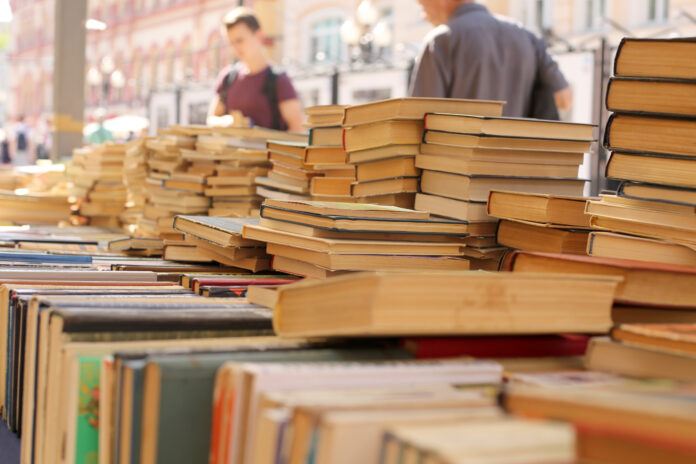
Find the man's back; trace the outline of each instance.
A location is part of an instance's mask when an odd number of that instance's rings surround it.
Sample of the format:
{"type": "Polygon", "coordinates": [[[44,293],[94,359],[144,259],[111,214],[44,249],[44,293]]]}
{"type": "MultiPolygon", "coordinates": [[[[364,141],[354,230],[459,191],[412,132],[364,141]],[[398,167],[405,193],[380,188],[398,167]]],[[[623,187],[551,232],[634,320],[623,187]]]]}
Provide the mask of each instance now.
{"type": "Polygon", "coordinates": [[[412,84],[411,95],[416,96],[505,100],[504,115],[519,117],[531,115],[533,89],[537,81],[553,92],[565,88],[567,84],[556,64],[547,53],[544,43],[530,32],[513,23],[493,17],[484,6],[473,3],[460,5],[447,24],[437,27],[427,38],[424,52],[419,61],[412,84]]]}

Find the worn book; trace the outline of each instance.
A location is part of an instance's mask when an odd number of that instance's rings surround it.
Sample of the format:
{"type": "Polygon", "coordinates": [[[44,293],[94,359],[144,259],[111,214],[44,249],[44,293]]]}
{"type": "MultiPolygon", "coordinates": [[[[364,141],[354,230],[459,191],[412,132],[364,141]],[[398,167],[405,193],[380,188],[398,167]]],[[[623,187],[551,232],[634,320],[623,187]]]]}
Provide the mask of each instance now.
{"type": "Polygon", "coordinates": [[[530,251],[554,253],[566,253],[580,255],[586,255],[589,231],[585,230],[560,229],[549,226],[545,224],[515,220],[502,220],[499,225],[497,239],[499,244],[512,248],[530,251]]]}
{"type": "Polygon", "coordinates": [[[456,173],[466,175],[512,176],[554,177],[559,178],[578,177],[578,165],[561,165],[517,163],[509,163],[463,160],[453,156],[445,156],[425,154],[416,156],[416,166],[421,169],[426,170],[456,173]]]}
{"type": "Polygon", "coordinates": [[[696,354],[696,325],[692,324],[622,324],[613,328],[611,333],[612,339],[623,342],[679,354],[690,355],[696,354]]]}
{"type": "Polygon", "coordinates": [[[451,334],[507,334],[576,332],[605,333],[611,324],[610,313],[616,287],[621,280],[614,277],[590,276],[507,274],[421,272],[404,274],[383,274],[363,273],[339,277],[321,282],[305,281],[280,288],[278,300],[274,313],[274,328],[277,334],[291,336],[361,336],[451,334]],[[356,296],[360,292],[365,303],[355,306],[347,295],[356,296]],[[499,319],[490,317],[492,312],[506,315],[506,323],[501,325],[499,319]],[[464,307],[454,302],[466,298],[468,304],[464,307]],[[506,298],[491,299],[489,295],[506,295],[506,298]],[[430,293],[439,295],[436,303],[430,297],[430,293]],[[340,322],[336,319],[337,311],[342,314],[340,322]],[[425,286],[429,289],[428,295],[421,291],[425,286]]]}
{"type": "Polygon", "coordinates": [[[246,218],[221,218],[198,216],[175,216],[173,226],[175,229],[209,241],[223,247],[238,247],[259,246],[258,242],[251,241],[243,239],[241,235],[244,225],[258,224],[258,219],[246,218]]]}
{"type": "Polygon", "coordinates": [[[642,237],[608,232],[592,232],[589,237],[587,252],[589,256],[648,261],[669,264],[696,266],[696,245],[689,245],[642,237]]]}
{"type": "Polygon", "coordinates": [[[684,206],[667,204],[663,205],[658,202],[652,202],[637,200],[628,200],[611,195],[604,195],[600,201],[593,200],[586,202],[586,214],[591,217],[600,217],[623,220],[656,225],[677,229],[696,231],[696,208],[691,206],[684,206]]]}
{"type": "Polygon", "coordinates": [[[398,98],[345,107],[343,125],[348,127],[380,121],[391,120],[422,120],[427,112],[437,112],[459,114],[466,114],[490,116],[501,116],[504,102],[498,101],[451,99],[434,98],[398,98]]]}
{"type": "Polygon", "coordinates": [[[696,189],[691,189],[669,186],[644,183],[630,182],[622,182],[617,191],[617,195],[627,198],[650,201],[657,201],[666,203],[681,204],[696,206],[696,189]]]}
{"type": "Polygon", "coordinates": [[[635,38],[623,38],[617,50],[614,66],[614,74],[620,76],[660,78],[696,79],[696,66],[691,62],[683,60],[683,56],[692,56],[696,51],[696,41],[692,38],[681,38],[665,39],[649,38],[645,39],[635,38]]]}
{"type": "Polygon", "coordinates": [[[529,193],[542,193],[567,196],[581,196],[583,191],[585,181],[581,179],[569,178],[515,177],[502,177],[465,175],[425,170],[422,174],[420,186],[423,193],[442,196],[453,199],[475,201],[487,201],[491,190],[502,190],[517,191],[529,193]]]}
{"type": "MultiPolygon", "coordinates": [[[[278,202],[262,204],[261,214],[262,218],[302,225],[334,232],[389,233],[459,235],[465,237],[468,233],[468,224],[458,221],[437,218],[415,213],[409,220],[407,210],[401,219],[396,215],[390,215],[388,210],[384,210],[385,214],[381,217],[362,217],[362,212],[366,211],[360,204],[346,203],[327,204],[326,213],[322,213],[320,208],[317,213],[312,213],[301,207],[297,208],[295,203],[289,202],[284,204],[278,202]],[[342,208],[343,214],[336,214],[336,208],[342,208]]],[[[372,211],[378,212],[379,208],[372,211]]]]}
{"type": "Polygon", "coordinates": [[[609,118],[604,136],[604,146],[612,151],[646,154],[672,155],[690,158],[696,156],[696,151],[689,139],[696,129],[696,120],[680,118],[659,117],[655,116],[651,117],[615,113],[609,118]]]}
{"type": "Polygon", "coordinates": [[[568,226],[580,228],[590,228],[590,217],[585,215],[585,203],[591,198],[579,197],[573,197],[494,190],[490,194],[488,201],[488,215],[498,218],[527,221],[560,226],[568,226]]]}
{"type": "Polygon", "coordinates": [[[551,272],[572,274],[605,275],[619,276],[624,280],[617,286],[616,303],[655,307],[692,309],[696,308],[696,269],[692,266],[683,266],[618,259],[598,258],[588,256],[527,252],[515,252],[510,261],[509,270],[516,272],[539,273],[551,272]],[[644,283],[650,281],[650,286],[644,283]]]}
{"type": "Polygon", "coordinates": [[[615,77],[610,80],[607,88],[606,105],[608,110],[616,112],[656,115],[689,116],[696,115],[696,81],[673,79],[615,77]]]}
{"type": "Polygon", "coordinates": [[[486,202],[480,202],[457,200],[441,196],[418,193],[416,196],[414,209],[421,211],[426,211],[430,212],[434,215],[470,222],[483,221],[493,221],[496,219],[488,215],[486,202]]]}
{"type": "Polygon", "coordinates": [[[696,188],[696,183],[694,179],[696,175],[693,160],[683,158],[658,155],[647,156],[641,153],[634,153],[614,152],[607,165],[606,172],[606,177],[612,179],[654,184],[691,189],[696,188]]]}
{"type": "Polygon", "coordinates": [[[388,120],[386,121],[378,122],[346,128],[343,133],[343,148],[349,153],[357,151],[377,148],[392,145],[401,145],[418,144],[422,141],[423,133],[423,120],[388,120]]]}
{"type": "MultiPolygon", "coordinates": [[[[449,132],[426,130],[423,136],[424,145],[434,144],[473,149],[505,149],[543,152],[539,156],[544,156],[544,152],[554,152],[552,158],[564,159],[570,156],[572,160],[579,159],[572,153],[585,153],[590,151],[593,141],[581,141],[517,137],[492,136],[484,134],[467,134],[456,132],[449,132]]],[[[481,156],[485,154],[479,151],[472,152],[481,156]]]]}
{"type": "Polygon", "coordinates": [[[594,140],[595,125],[524,118],[491,117],[462,114],[446,114],[430,112],[424,116],[424,129],[445,132],[473,134],[480,134],[503,137],[532,137],[548,139],[590,141],[594,140]]]}

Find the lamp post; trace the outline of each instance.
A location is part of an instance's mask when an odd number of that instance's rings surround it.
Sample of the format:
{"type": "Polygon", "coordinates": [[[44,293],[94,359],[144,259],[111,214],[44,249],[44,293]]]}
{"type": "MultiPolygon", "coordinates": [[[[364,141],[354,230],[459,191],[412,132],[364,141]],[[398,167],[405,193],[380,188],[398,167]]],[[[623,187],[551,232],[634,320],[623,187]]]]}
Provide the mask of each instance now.
{"type": "Polygon", "coordinates": [[[350,62],[353,63],[359,62],[364,64],[373,63],[381,57],[381,50],[391,44],[392,36],[389,26],[384,20],[379,20],[379,12],[371,0],[362,0],[356,11],[355,18],[349,18],[341,25],[341,37],[344,43],[348,44],[350,51],[350,62]],[[376,47],[379,53],[374,53],[376,47]]]}
{"type": "Polygon", "coordinates": [[[120,69],[116,69],[115,63],[111,57],[107,55],[101,61],[99,67],[92,66],[87,73],[87,80],[88,84],[94,87],[100,87],[100,107],[105,109],[109,92],[112,87],[119,90],[126,86],[126,80],[124,74],[120,69]]]}

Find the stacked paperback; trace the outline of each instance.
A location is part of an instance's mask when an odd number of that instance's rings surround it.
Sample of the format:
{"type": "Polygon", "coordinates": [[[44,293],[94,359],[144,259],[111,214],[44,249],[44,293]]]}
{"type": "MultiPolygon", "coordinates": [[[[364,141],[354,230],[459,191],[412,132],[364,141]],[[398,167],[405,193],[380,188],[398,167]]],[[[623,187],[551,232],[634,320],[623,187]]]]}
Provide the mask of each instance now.
{"type": "Polygon", "coordinates": [[[520,192],[572,196],[582,196],[585,181],[577,178],[578,168],[593,142],[594,127],[590,125],[528,119],[522,119],[453,114],[427,113],[424,120],[425,132],[421,152],[416,159],[416,166],[422,169],[420,192],[416,197],[415,209],[482,225],[481,244],[478,249],[479,257],[490,263],[489,269],[495,267],[502,251],[485,240],[494,239],[497,219],[488,214],[486,205],[491,190],[498,189],[520,192]]]}
{"type": "Polygon", "coordinates": [[[346,271],[435,269],[440,270],[468,270],[470,262],[462,257],[465,244],[460,240],[468,235],[467,224],[459,221],[431,218],[429,213],[387,206],[353,203],[267,200],[262,204],[260,225],[244,225],[242,237],[266,243],[267,254],[273,255],[273,270],[321,279],[346,271]]]}
{"type": "Polygon", "coordinates": [[[78,199],[77,204],[78,214],[86,224],[105,227],[120,227],[120,215],[124,212],[127,198],[127,191],[123,181],[124,162],[127,148],[122,144],[106,143],[101,145],[81,148],[74,150],[72,161],[66,173],[73,179],[74,189],[73,193],[78,199]]]}
{"type": "Polygon", "coordinates": [[[696,46],[693,41],[624,39],[616,54],[615,77],[611,80],[607,93],[607,107],[614,112],[607,124],[604,143],[613,153],[606,170],[607,178],[622,181],[615,195],[604,195],[601,200],[588,203],[587,212],[594,227],[603,231],[591,234],[590,254],[594,256],[634,259],[692,266],[696,265],[696,147],[693,142],[696,131],[696,72],[690,64],[683,61],[681,53],[692,53],[696,46]]]}
{"type": "Polygon", "coordinates": [[[351,196],[359,198],[361,202],[393,205],[413,209],[415,196],[418,189],[420,172],[415,163],[415,158],[420,152],[420,145],[423,139],[423,121],[425,113],[429,111],[470,114],[485,116],[501,116],[503,102],[448,99],[406,98],[380,101],[346,108],[343,123],[343,143],[347,156],[347,161],[356,166],[356,182],[351,185],[351,196]]]}

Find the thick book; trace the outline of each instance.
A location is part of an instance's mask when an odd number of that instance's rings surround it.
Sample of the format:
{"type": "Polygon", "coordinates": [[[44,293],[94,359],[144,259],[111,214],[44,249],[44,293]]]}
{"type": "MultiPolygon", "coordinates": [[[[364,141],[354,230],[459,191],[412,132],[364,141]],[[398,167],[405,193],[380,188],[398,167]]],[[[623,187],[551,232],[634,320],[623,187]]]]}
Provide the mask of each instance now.
{"type": "Polygon", "coordinates": [[[696,378],[696,357],[693,352],[687,353],[681,353],[665,349],[661,346],[637,343],[630,339],[626,342],[603,337],[597,337],[591,340],[585,358],[585,365],[588,370],[603,372],[635,378],[654,379],[668,379],[685,382],[694,382],[696,378]]]}
{"type": "Polygon", "coordinates": [[[458,146],[435,143],[422,143],[420,149],[420,154],[454,157],[461,160],[520,164],[553,165],[578,165],[583,164],[584,154],[577,152],[547,151],[524,149],[502,148],[475,148],[463,146],[458,146]]]}
{"type": "Polygon", "coordinates": [[[585,354],[590,337],[582,335],[547,335],[543,336],[515,336],[451,337],[414,337],[400,339],[401,346],[413,353],[416,359],[441,358],[468,356],[478,358],[520,358],[581,356],[585,354]]]}
{"type": "Polygon", "coordinates": [[[425,170],[422,174],[420,186],[423,193],[442,196],[453,199],[486,202],[491,190],[501,190],[518,191],[528,193],[542,193],[569,196],[582,196],[585,180],[573,178],[513,177],[479,176],[456,174],[425,170]]]}
{"type": "Polygon", "coordinates": [[[258,219],[248,218],[225,218],[198,216],[175,216],[173,226],[177,230],[211,242],[223,247],[239,247],[258,246],[259,243],[243,239],[241,235],[244,225],[258,224],[258,219]]]}
{"type": "Polygon", "coordinates": [[[362,254],[385,255],[456,256],[461,255],[462,244],[454,242],[447,243],[431,242],[411,242],[325,239],[314,237],[308,237],[296,234],[274,230],[259,226],[244,226],[244,237],[264,242],[303,248],[309,250],[323,253],[336,254],[362,254]]]}
{"type": "Polygon", "coordinates": [[[556,254],[518,251],[511,258],[508,270],[516,272],[531,273],[545,273],[549,272],[573,274],[608,275],[621,277],[623,281],[617,288],[616,303],[653,307],[692,309],[696,308],[696,269],[692,266],[683,266],[637,261],[564,254],[556,254]],[[644,283],[649,281],[650,285],[644,283]]]}
{"type": "Polygon", "coordinates": [[[418,193],[416,196],[414,208],[420,211],[428,211],[434,215],[456,219],[462,221],[472,222],[477,221],[493,221],[496,219],[488,215],[487,210],[487,204],[484,202],[476,202],[452,199],[440,196],[418,193]]]}
{"type": "Polygon", "coordinates": [[[328,146],[330,147],[322,146],[309,146],[306,151],[304,161],[306,165],[313,166],[321,166],[344,165],[346,164],[346,154],[342,146],[328,146]]]}
{"type": "Polygon", "coordinates": [[[696,245],[689,245],[642,237],[608,232],[592,232],[589,238],[587,251],[588,255],[597,257],[639,260],[669,264],[692,266],[696,266],[696,245]]]}
{"type": "Polygon", "coordinates": [[[347,162],[354,164],[358,164],[394,159],[396,158],[409,157],[413,158],[420,153],[420,141],[419,143],[409,144],[397,144],[356,151],[347,154],[347,162]]]}
{"type": "Polygon", "coordinates": [[[606,168],[606,177],[610,179],[622,180],[645,183],[658,184],[664,186],[680,187],[688,189],[696,189],[696,171],[695,164],[692,159],[688,159],[658,155],[647,156],[643,154],[633,153],[614,152],[609,161],[606,168]]]}
{"type": "Polygon", "coordinates": [[[484,134],[467,134],[456,132],[450,132],[426,130],[423,136],[424,145],[434,144],[473,149],[504,149],[547,152],[554,152],[553,158],[561,159],[575,153],[587,153],[591,148],[593,141],[575,141],[551,139],[544,139],[529,137],[510,137],[492,136],[484,134]]]}
{"type": "Polygon", "coordinates": [[[590,141],[595,140],[594,135],[595,125],[524,118],[494,117],[478,116],[463,114],[445,114],[429,112],[424,116],[424,129],[445,132],[472,134],[481,134],[502,137],[534,137],[548,139],[590,141]]]}
{"type": "Polygon", "coordinates": [[[341,146],[343,138],[343,128],[339,125],[335,126],[319,127],[311,128],[309,132],[309,146],[341,146]]]}
{"type": "Polygon", "coordinates": [[[688,205],[696,207],[696,189],[690,189],[644,183],[632,182],[622,182],[617,191],[617,195],[628,198],[650,201],[656,201],[668,203],[688,205]]]}
{"type": "Polygon", "coordinates": [[[355,171],[357,181],[361,182],[398,177],[411,177],[420,175],[420,170],[415,165],[415,159],[409,156],[384,160],[368,162],[358,165],[355,171]]]}
{"type": "Polygon", "coordinates": [[[614,77],[609,82],[607,90],[606,103],[607,109],[614,112],[631,113],[651,115],[680,116],[696,116],[696,81],[671,79],[614,77]]]}
{"type": "Polygon", "coordinates": [[[622,342],[656,349],[673,353],[688,355],[692,355],[696,354],[696,324],[623,324],[613,328],[611,334],[612,339],[622,342]]]}
{"type": "MultiPolygon", "coordinates": [[[[470,260],[457,256],[418,256],[410,253],[395,255],[390,254],[384,255],[369,253],[364,254],[352,253],[333,253],[321,252],[298,247],[274,243],[268,243],[268,253],[274,256],[274,269],[278,271],[287,272],[307,277],[322,278],[321,275],[328,277],[329,273],[322,273],[322,271],[411,271],[415,269],[424,270],[462,271],[470,269],[470,260]],[[311,266],[309,270],[305,271],[296,267],[291,268],[279,266],[278,259],[282,257],[311,266]],[[319,277],[314,274],[319,273],[319,277]]],[[[461,254],[465,253],[466,247],[464,247],[461,254]]]]}
{"type": "Polygon", "coordinates": [[[452,156],[445,156],[425,154],[416,156],[416,166],[421,169],[426,170],[446,172],[468,175],[511,176],[556,177],[566,178],[578,176],[578,165],[562,165],[515,163],[509,163],[478,161],[471,161],[452,156]]]}
{"type": "Polygon", "coordinates": [[[590,223],[589,217],[585,215],[585,203],[592,198],[578,197],[569,197],[554,195],[527,193],[495,190],[490,193],[488,201],[488,215],[499,218],[526,221],[563,226],[571,226],[579,228],[590,228],[590,223]]]}
{"type": "Polygon", "coordinates": [[[497,240],[499,244],[507,247],[529,251],[553,253],[566,253],[580,255],[586,255],[589,231],[554,228],[544,224],[514,220],[502,220],[499,225],[497,236],[497,240]]]}
{"type": "Polygon", "coordinates": [[[397,119],[422,120],[427,112],[437,112],[459,114],[468,114],[490,116],[501,116],[504,102],[500,101],[472,100],[433,98],[399,98],[345,107],[343,125],[347,127],[380,121],[397,119]]]}
{"type": "Polygon", "coordinates": [[[663,205],[637,200],[622,201],[622,197],[605,196],[599,201],[591,200],[586,203],[586,214],[591,217],[601,217],[663,226],[676,229],[689,230],[696,233],[696,208],[690,206],[668,205],[663,205]]]}
{"type": "Polygon", "coordinates": [[[656,39],[623,38],[617,50],[614,66],[614,75],[619,76],[658,78],[696,79],[696,65],[690,60],[683,58],[696,55],[696,40],[692,38],[656,39]]]}
{"type": "Polygon", "coordinates": [[[276,206],[266,202],[261,209],[261,218],[303,225],[334,232],[383,233],[455,235],[464,236],[468,235],[468,224],[464,222],[431,217],[423,219],[392,219],[388,217],[379,218],[375,217],[371,218],[360,217],[360,209],[356,210],[356,216],[352,216],[349,209],[343,215],[314,213],[294,209],[293,204],[281,205],[276,206]]]}
{"type": "Polygon", "coordinates": [[[343,134],[343,147],[347,153],[370,149],[392,145],[400,145],[419,144],[423,136],[423,120],[389,120],[387,121],[377,122],[358,126],[345,128],[343,134]]]}
{"type": "Polygon", "coordinates": [[[696,119],[692,119],[661,117],[651,117],[613,113],[609,119],[604,136],[604,146],[612,151],[646,154],[673,155],[691,158],[696,157],[696,148],[692,141],[693,134],[696,130],[696,119]]]}
{"type": "Polygon", "coordinates": [[[408,274],[359,273],[318,282],[305,281],[280,288],[278,302],[274,311],[274,331],[283,336],[366,336],[452,334],[484,335],[541,334],[570,332],[579,333],[605,333],[611,325],[611,309],[615,290],[621,279],[604,276],[588,276],[509,274],[420,272],[408,274]],[[357,294],[362,303],[355,304],[357,294]],[[505,313],[504,324],[499,318],[505,313]]]}

